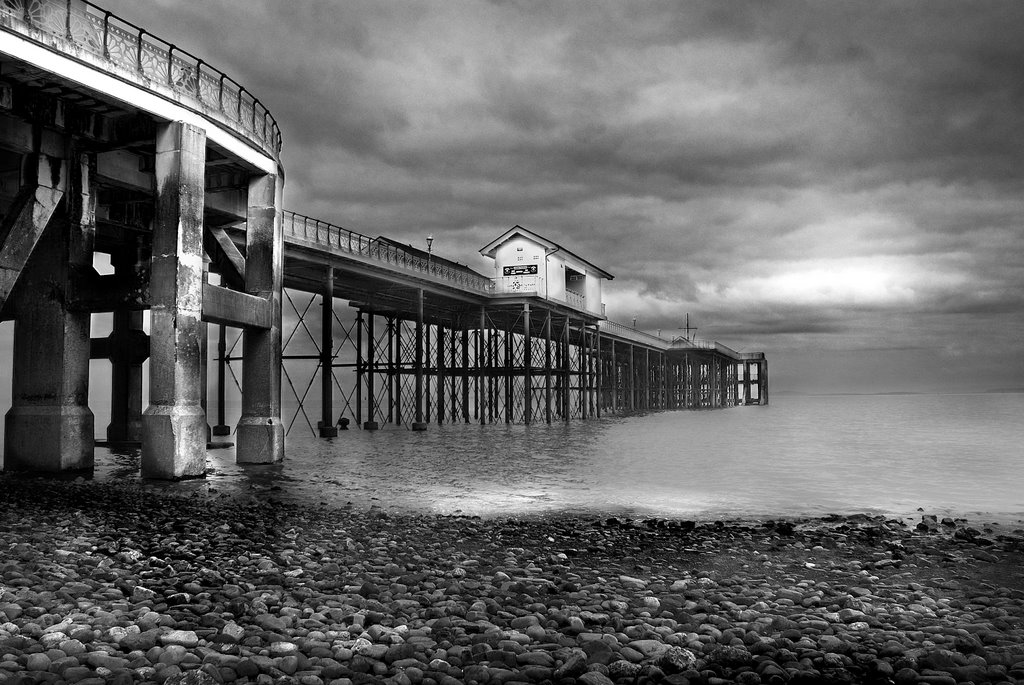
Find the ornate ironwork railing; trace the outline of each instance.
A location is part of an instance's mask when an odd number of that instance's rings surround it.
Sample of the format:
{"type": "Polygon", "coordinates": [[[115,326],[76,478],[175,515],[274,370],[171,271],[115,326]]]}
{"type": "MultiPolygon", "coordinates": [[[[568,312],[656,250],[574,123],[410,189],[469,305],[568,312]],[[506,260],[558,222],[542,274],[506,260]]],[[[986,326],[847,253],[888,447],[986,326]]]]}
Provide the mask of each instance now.
{"type": "Polygon", "coordinates": [[[275,156],[280,153],[282,141],[279,127],[265,106],[242,86],[225,74],[184,50],[153,35],[141,28],[85,0],[0,0],[0,22],[10,25],[20,23],[29,28],[69,42],[78,48],[152,82],[168,87],[183,98],[181,103],[205,115],[211,115],[247,138],[258,143],[275,156]]]}
{"type": "Polygon", "coordinates": [[[424,258],[394,245],[320,220],[289,211],[283,211],[284,237],[292,236],[327,248],[365,257],[392,267],[441,279],[470,290],[486,293],[494,292],[494,285],[491,279],[455,268],[446,263],[424,258]]]}

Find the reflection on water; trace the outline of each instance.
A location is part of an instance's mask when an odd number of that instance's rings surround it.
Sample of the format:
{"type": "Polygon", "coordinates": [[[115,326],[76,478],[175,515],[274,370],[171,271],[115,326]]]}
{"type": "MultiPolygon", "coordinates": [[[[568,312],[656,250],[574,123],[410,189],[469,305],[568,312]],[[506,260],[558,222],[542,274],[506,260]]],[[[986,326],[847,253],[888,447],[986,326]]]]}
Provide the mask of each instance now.
{"type": "MultiPolygon", "coordinates": [[[[919,506],[932,513],[989,512],[1007,518],[1024,515],[1024,468],[1017,420],[1024,412],[1024,395],[966,395],[962,396],[782,397],[769,406],[706,412],[675,412],[565,424],[432,426],[425,433],[393,428],[374,432],[351,430],[329,440],[288,436],[286,462],[273,465],[236,465],[233,448],[209,450],[207,479],[164,486],[186,490],[210,490],[231,495],[266,494],[308,502],[430,512],[494,515],[570,510],[687,517],[761,516],[872,511],[910,516],[919,506]]],[[[138,478],[139,450],[98,450],[96,478],[138,478]]]]}

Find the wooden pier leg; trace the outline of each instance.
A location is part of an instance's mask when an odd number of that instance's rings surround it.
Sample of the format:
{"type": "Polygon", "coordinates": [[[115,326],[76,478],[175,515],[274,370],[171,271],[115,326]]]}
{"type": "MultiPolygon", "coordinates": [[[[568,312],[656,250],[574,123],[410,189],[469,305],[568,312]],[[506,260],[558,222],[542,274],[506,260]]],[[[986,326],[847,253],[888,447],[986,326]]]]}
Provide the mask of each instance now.
{"type": "Polygon", "coordinates": [[[319,428],[319,437],[336,437],[339,433],[335,422],[333,406],[333,318],[334,272],[333,267],[327,266],[322,290],[320,363],[321,417],[319,428]]]}
{"type": "Polygon", "coordinates": [[[591,355],[590,340],[587,328],[585,322],[581,322],[580,331],[581,340],[580,355],[581,391],[581,418],[585,420],[592,414],[591,399],[591,355]]]}
{"type": "Polygon", "coordinates": [[[635,345],[629,344],[628,364],[629,368],[628,378],[629,382],[628,399],[628,407],[631,413],[637,409],[636,387],[635,345]]]}
{"type": "Polygon", "coordinates": [[[405,364],[404,354],[402,346],[402,320],[396,317],[394,332],[394,344],[395,352],[394,357],[396,366],[394,380],[394,409],[395,413],[394,422],[397,426],[403,424],[402,399],[402,379],[405,377],[403,371],[405,364]]]}
{"type": "Polygon", "coordinates": [[[505,410],[505,423],[512,423],[514,420],[514,413],[513,392],[514,378],[513,374],[514,352],[513,348],[514,340],[511,329],[504,331],[504,374],[505,384],[504,388],[505,410]]]}
{"type": "Polygon", "coordinates": [[[386,333],[388,342],[387,351],[387,401],[388,405],[387,414],[387,422],[391,424],[395,424],[395,367],[394,346],[395,326],[396,320],[394,316],[388,316],[386,319],[386,333]]]}
{"type": "Polygon", "coordinates": [[[445,417],[448,413],[445,406],[446,400],[445,386],[446,382],[445,343],[445,329],[443,324],[439,322],[436,327],[436,391],[437,421],[438,425],[443,425],[445,417]]]}
{"type": "Polygon", "coordinates": [[[524,344],[523,365],[524,400],[524,425],[530,425],[532,418],[532,402],[533,398],[532,387],[532,339],[530,327],[530,305],[527,303],[523,305],[523,328],[524,332],[523,337],[524,344]]]}
{"type": "Polygon", "coordinates": [[[462,330],[462,399],[463,419],[464,423],[471,423],[470,397],[470,338],[468,326],[462,330]]]}
{"type": "Polygon", "coordinates": [[[552,420],[552,348],[551,325],[552,325],[551,311],[546,312],[545,327],[545,415],[546,423],[551,424],[552,420]]]}
{"type": "Polygon", "coordinates": [[[563,369],[562,373],[564,380],[562,387],[562,415],[568,423],[572,418],[572,344],[571,340],[572,330],[572,319],[567,316],[565,318],[565,333],[562,343],[562,355],[563,369]]]}
{"type": "Polygon", "coordinates": [[[364,374],[363,333],[364,324],[363,309],[357,310],[356,327],[356,333],[357,337],[356,346],[356,372],[355,395],[356,403],[354,420],[357,427],[362,426],[362,405],[364,374]]]}
{"type": "Polygon", "coordinates": [[[476,353],[477,376],[476,381],[476,393],[478,418],[482,426],[487,423],[486,409],[487,405],[485,392],[486,380],[485,376],[487,352],[485,333],[486,319],[486,309],[481,307],[479,318],[479,327],[477,332],[476,353]]]}
{"type": "Polygon", "coordinates": [[[377,410],[375,378],[376,374],[376,347],[375,324],[376,315],[372,310],[368,310],[367,344],[367,419],[363,426],[363,430],[379,430],[379,424],[376,419],[377,410]]]}
{"type": "Polygon", "coordinates": [[[616,340],[610,339],[610,356],[611,410],[613,414],[618,412],[618,396],[619,378],[616,354],[616,340]]]}
{"type": "Polygon", "coordinates": [[[604,400],[604,389],[602,385],[604,377],[604,361],[601,355],[601,328],[594,327],[594,348],[595,352],[594,363],[594,371],[597,376],[594,385],[594,398],[595,402],[594,411],[599,420],[601,417],[601,411],[604,400]]]}
{"type": "Polygon", "coordinates": [[[424,328],[424,347],[423,356],[426,366],[424,372],[424,399],[423,403],[424,409],[424,422],[430,423],[432,414],[431,409],[432,405],[431,398],[432,393],[431,390],[432,387],[431,376],[436,376],[436,368],[433,374],[430,373],[431,345],[431,326],[427,324],[424,328]]]}
{"type": "Polygon", "coordinates": [[[418,431],[427,430],[427,425],[423,419],[423,364],[424,326],[423,322],[424,304],[423,289],[417,289],[417,315],[415,331],[415,358],[414,362],[415,378],[415,419],[411,430],[418,431]]]}
{"type": "MultiPolygon", "coordinates": [[[[203,267],[203,221],[206,135],[202,129],[180,121],[158,126],[156,142],[155,169],[157,192],[151,263],[151,317],[150,404],[142,418],[141,472],[144,478],[176,479],[206,476],[206,418],[201,406],[201,358],[203,267]]],[[[274,207],[271,193],[270,208],[274,207]]]]}
{"type": "Polygon", "coordinates": [[[498,415],[498,410],[497,401],[499,388],[498,387],[498,377],[499,371],[497,365],[498,350],[500,342],[500,331],[493,327],[490,331],[488,341],[488,406],[489,422],[493,424],[498,415]]]}

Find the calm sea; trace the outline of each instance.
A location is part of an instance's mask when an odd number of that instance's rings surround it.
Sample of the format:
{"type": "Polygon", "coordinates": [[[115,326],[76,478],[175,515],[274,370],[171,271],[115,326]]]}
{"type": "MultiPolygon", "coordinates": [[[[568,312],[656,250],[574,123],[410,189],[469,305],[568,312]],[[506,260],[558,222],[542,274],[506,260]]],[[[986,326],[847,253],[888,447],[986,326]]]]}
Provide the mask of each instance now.
{"type": "MultiPolygon", "coordinates": [[[[970,394],[964,395],[776,396],[770,406],[695,412],[670,412],[560,424],[432,426],[422,434],[400,429],[373,432],[350,430],[331,440],[289,435],[284,464],[237,467],[233,449],[210,450],[208,479],[170,486],[237,494],[272,495],[285,499],[399,511],[476,514],[485,516],[569,511],[699,518],[749,517],[862,512],[914,517],[917,510],[1010,522],[1024,518],[1024,394],[970,394]]],[[[97,451],[97,478],[137,477],[138,451],[97,451]]]]}

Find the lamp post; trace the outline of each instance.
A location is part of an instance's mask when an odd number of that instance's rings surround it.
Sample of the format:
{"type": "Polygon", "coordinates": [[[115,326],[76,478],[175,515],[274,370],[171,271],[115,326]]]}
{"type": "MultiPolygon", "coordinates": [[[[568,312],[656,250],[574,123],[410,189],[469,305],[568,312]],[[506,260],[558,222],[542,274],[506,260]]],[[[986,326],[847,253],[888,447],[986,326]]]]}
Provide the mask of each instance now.
{"type": "Polygon", "coordinates": [[[430,271],[431,263],[432,245],[434,238],[432,234],[428,234],[426,240],[428,251],[428,272],[430,271]]]}

